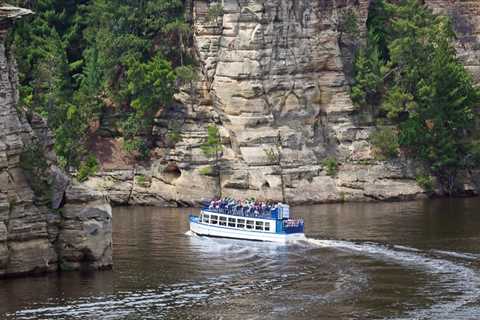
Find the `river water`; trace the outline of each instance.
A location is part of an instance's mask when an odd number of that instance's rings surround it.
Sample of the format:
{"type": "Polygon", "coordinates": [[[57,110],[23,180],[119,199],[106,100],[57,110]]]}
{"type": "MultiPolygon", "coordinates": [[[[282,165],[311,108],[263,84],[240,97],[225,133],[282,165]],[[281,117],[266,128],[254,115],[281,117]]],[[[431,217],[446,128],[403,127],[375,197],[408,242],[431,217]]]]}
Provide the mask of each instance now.
{"type": "Polygon", "coordinates": [[[458,199],[402,203],[342,204],[299,207],[293,209],[294,214],[305,218],[308,241],[287,245],[199,237],[186,234],[188,229],[187,216],[193,210],[134,207],[114,209],[114,270],[95,273],[65,273],[43,277],[5,280],[0,282],[0,319],[276,319],[417,319],[480,320],[480,199],[458,199]]]}

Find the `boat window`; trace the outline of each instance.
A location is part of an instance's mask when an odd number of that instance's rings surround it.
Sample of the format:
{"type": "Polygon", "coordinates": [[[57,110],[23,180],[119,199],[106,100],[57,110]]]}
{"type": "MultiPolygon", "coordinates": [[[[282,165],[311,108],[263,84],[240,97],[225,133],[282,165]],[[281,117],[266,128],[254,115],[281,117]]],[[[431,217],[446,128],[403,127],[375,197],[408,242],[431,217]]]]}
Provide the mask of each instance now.
{"type": "Polygon", "coordinates": [[[254,227],[254,221],[252,220],[247,220],[246,223],[246,228],[249,229],[253,229],[254,227]]]}
{"type": "Polygon", "coordinates": [[[263,221],[256,221],[255,228],[257,230],[263,230],[263,221]]]}
{"type": "Polygon", "coordinates": [[[234,218],[228,218],[228,226],[231,227],[235,227],[235,223],[236,219],[234,218]]]}
{"type": "Polygon", "coordinates": [[[245,228],[245,219],[238,219],[237,222],[237,228],[245,228]]]}
{"type": "Polygon", "coordinates": [[[219,225],[224,226],[226,226],[226,222],[227,218],[223,216],[220,216],[219,219],[219,225]]]}
{"type": "Polygon", "coordinates": [[[208,214],[203,214],[202,222],[203,221],[205,223],[209,223],[209,221],[210,215],[208,214]]]}
{"type": "Polygon", "coordinates": [[[218,216],[216,215],[211,215],[210,222],[210,224],[218,224],[218,216]]]}
{"type": "Polygon", "coordinates": [[[270,231],[270,222],[265,222],[264,230],[266,231],[270,231]]]}

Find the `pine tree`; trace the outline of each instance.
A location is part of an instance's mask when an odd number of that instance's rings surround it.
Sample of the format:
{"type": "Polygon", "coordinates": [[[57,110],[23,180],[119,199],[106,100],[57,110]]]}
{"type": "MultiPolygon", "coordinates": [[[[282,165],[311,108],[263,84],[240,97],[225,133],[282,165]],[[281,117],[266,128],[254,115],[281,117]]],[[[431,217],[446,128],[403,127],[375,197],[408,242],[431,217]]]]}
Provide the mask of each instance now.
{"type": "Polygon", "coordinates": [[[374,9],[368,23],[370,31],[367,47],[357,58],[356,65],[355,82],[352,88],[352,99],[359,105],[373,105],[380,102],[382,112],[392,121],[398,125],[398,142],[401,147],[430,167],[432,173],[438,177],[449,193],[454,192],[455,180],[459,170],[465,169],[473,163],[467,160],[474,158],[471,140],[477,114],[473,111],[480,103],[479,89],[475,87],[472,78],[457,58],[454,46],[454,31],[448,18],[433,14],[431,10],[417,0],[406,0],[399,3],[393,3],[377,0],[378,7],[374,9]],[[380,61],[365,53],[380,51],[380,61]],[[388,21],[378,13],[386,13],[388,21]],[[373,92],[376,99],[368,99],[373,92]],[[378,62],[380,69],[373,68],[378,62]]]}

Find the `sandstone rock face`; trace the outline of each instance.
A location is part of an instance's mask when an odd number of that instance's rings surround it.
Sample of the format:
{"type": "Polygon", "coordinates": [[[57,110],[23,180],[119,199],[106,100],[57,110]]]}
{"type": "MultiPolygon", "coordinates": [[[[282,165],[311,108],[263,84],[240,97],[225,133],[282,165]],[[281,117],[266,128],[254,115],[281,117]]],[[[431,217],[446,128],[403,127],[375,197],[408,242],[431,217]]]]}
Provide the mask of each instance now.
{"type": "MultiPolygon", "coordinates": [[[[75,254],[82,266],[101,267],[111,265],[111,214],[109,206],[100,196],[91,197],[88,202],[79,204],[74,197],[71,202],[64,206],[66,189],[70,181],[54,164],[55,156],[51,150],[51,140],[44,122],[39,118],[35,118],[29,123],[23,115],[17,111],[16,106],[18,98],[16,70],[15,62],[5,48],[4,41],[7,30],[12,20],[32,12],[14,7],[0,7],[0,188],[0,277],[14,275],[48,272],[57,270],[59,265],[63,267],[65,263],[72,261],[71,256],[75,254]],[[45,157],[45,162],[50,164],[42,174],[52,181],[51,199],[45,199],[52,204],[48,205],[32,189],[27,172],[23,169],[21,157],[28,146],[39,145],[44,154],[36,154],[35,157],[45,157]],[[68,251],[60,249],[68,247],[68,251]]],[[[73,264],[67,268],[79,268],[80,264],[73,264]]]]}
{"type": "Polygon", "coordinates": [[[194,28],[195,51],[200,64],[201,79],[191,91],[187,88],[176,96],[178,104],[157,118],[158,147],[152,165],[145,168],[133,168],[126,173],[105,172],[88,182],[89,186],[106,190],[120,203],[177,205],[198,203],[213,196],[254,197],[261,199],[285,200],[291,203],[314,203],[350,200],[401,199],[423,197],[423,191],[416,185],[413,174],[398,175],[406,170],[401,163],[386,164],[374,162],[367,138],[372,129],[369,121],[358,116],[348,94],[347,65],[351,59],[344,45],[339,28],[339,21],[348,8],[359,14],[360,24],[364,30],[369,1],[312,1],[304,0],[222,1],[225,13],[210,22],[207,18],[210,1],[200,0],[189,2],[190,14],[194,28]],[[220,178],[200,174],[211,161],[202,153],[200,146],[205,137],[207,125],[213,123],[220,127],[223,143],[220,178]],[[177,119],[181,127],[182,140],[172,145],[163,139],[171,124],[171,119],[177,119]],[[322,164],[326,158],[335,158],[341,164],[337,176],[329,176],[322,164]],[[176,166],[175,175],[166,168],[176,166]]]}
{"type": "MultiPolygon", "coordinates": [[[[353,10],[357,15],[361,30],[365,31],[369,0],[316,1],[300,0],[222,0],[224,15],[208,20],[208,9],[216,2],[204,0],[186,2],[194,30],[194,50],[199,63],[200,80],[191,87],[187,86],[175,97],[178,103],[162,113],[156,120],[157,147],[151,164],[119,170],[104,171],[87,183],[91,187],[108,192],[116,204],[193,205],[213,196],[254,197],[261,199],[284,200],[294,204],[340,201],[398,200],[422,198],[427,196],[414,179],[419,172],[415,164],[404,159],[390,162],[375,161],[368,138],[373,129],[373,119],[359,113],[352,104],[348,93],[352,56],[349,48],[353,42],[340,32],[339,24],[347,10],[353,10]],[[223,144],[220,178],[203,174],[212,161],[203,154],[200,148],[209,124],[215,124],[220,128],[223,144]],[[174,127],[180,128],[182,139],[173,143],[165,138],[174,127]],[[339,165],[336,174],[329,173],[325,165],[325,159],[335,159],[339,165]]],[[[479,2],[475,0],[466,1],[426,0],[432,7],[452,16],[459,36],[458,49],[459,55],[473,74],[479,77],[479,2]]],[[[465,191],[476,194],[475,188],[466,182],[465,191]]]]}
{"type": "Polygon", "coordinates": [[[112,263],[112,214],[110,205],[103,199],[103,195],[81,187],[74,185],[69,187],[66,193],[66,203],[60,224],[60,230],[56,245],[57,251],[61,259],[60,266],[67,270],[85,268],[102,269],[111,267],[112,263]],[[88,195],[89,199],[87,202],[84,195],[88,195]]]}
{"type": "Polygon", "coordinates": [[[455,1],[443,0],[426,0],[426,3],[436,12],[450,16],[454,26],[457,37],[457,51],[459,57],[466,67],[474,76],[477,82],[480,82],[480,1],[476,0],[459,0],[455,1]]]}

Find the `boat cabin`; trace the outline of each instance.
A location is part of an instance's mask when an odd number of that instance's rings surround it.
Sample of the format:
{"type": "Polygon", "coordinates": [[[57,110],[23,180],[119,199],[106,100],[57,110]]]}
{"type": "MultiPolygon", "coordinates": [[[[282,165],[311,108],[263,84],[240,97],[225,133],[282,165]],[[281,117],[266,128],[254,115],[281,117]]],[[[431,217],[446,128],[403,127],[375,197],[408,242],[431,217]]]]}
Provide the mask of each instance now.
{"type": "Polygon", "coordinates": [[[290,219],[290,213],[289,206],[284,204],[278,204],[275,208],[266,210],[254,211],[244,210],[243,208],[239,209],[235,207],[231,208],[226,207],[220,208],[204,208],[201,212],[199,219],[200,223],[207,225],[219,227],[258,232],[277,233],[294,233],[303,232],[304,226],[303,220],[299,219],[290,219]]]}

